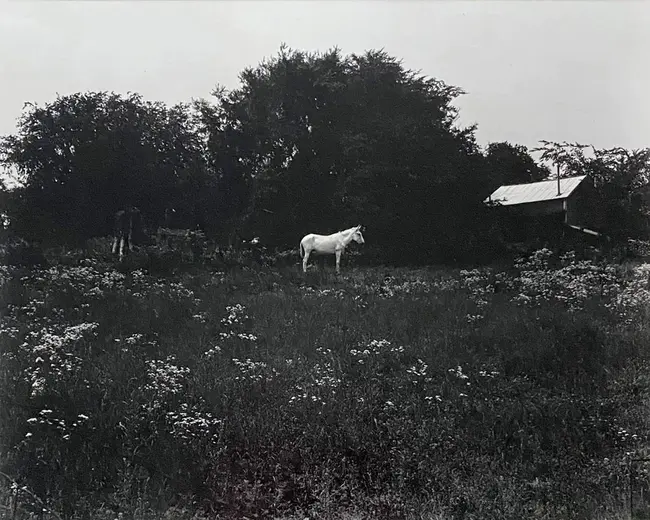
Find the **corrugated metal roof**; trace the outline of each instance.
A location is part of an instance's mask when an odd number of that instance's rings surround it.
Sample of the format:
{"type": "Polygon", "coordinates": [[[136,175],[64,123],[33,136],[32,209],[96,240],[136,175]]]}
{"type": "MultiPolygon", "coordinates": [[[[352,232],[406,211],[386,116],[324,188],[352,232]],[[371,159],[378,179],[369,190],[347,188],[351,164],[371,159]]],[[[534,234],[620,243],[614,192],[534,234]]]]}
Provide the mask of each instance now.
{"type": "Polygon", "coordinates": [[[483,202],[496,201],[503,205],[512,205],[553,200],[561,200],[567,198],[580,184],[587,176],[579,176],[577,177],[568,177],[560,179],[560,194],[558,196],[557,179],[547,180],[533,183],[501,186],[496,190],[483,202]]]}

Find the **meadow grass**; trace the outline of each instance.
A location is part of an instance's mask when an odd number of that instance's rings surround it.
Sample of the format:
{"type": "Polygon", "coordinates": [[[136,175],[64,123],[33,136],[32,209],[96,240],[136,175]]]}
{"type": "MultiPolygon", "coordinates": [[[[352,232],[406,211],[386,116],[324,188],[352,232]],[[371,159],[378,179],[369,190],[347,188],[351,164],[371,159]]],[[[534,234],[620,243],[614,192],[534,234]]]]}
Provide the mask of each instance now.
{"type": "MultiPolygon", "coordinates": [[[[596,264],[542,251],[507,271],[434,269],[348,268],[339,277],[328,267],[303,274],[297,266],[217,269],[206,265],[162,276],[136,256],[118,267],[101,255],[76,255],[42,268],[0,268],[2,307],[0,386],[0,461],[4,479],[1,498],[8,517],[123,518],[481,518],[624,518],[629,504],[629,460],[642,454],[648,442],[648,266],[596,264]]],[[[639,509],[648,476],[641,462],[632,471],[632,492],[639,509]]]]}

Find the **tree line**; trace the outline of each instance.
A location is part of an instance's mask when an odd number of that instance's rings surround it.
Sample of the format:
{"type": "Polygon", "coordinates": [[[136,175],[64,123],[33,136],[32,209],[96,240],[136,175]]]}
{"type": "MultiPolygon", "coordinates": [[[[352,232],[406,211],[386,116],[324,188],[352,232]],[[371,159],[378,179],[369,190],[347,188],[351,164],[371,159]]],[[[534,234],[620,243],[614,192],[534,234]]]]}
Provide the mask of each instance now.
{"type": "MultiPolygon", "coordinates": [[[[276,56],[240,72],[240,85],[232,90],[217,86],[208,98],[171,106],[147,100],[135,93],[87,92],[61,96],[43,106],[26,103],[15,134],[0,139],[0,163],[20,182],[18,188],[0,190],[1,205],[11,231],[32,241],[76,243],[110,233],[114,212],[132,205],[139,207],[149,230],[160,226],[169,207],[176,209],[177,227],[197,228],[223,240],[234,233],[247,237],[259,236],[267,247],[296,248],[300,237],[309,232],[330,233],[362,222],[370,248],[375,247],[385,261],[458,261],[486,254],[499,243],[499,223],[482,201],[499,185],[542,180],[552,172],[533,158],[525,146],[506,142],[490,143],[484,150],[476,143],[476,126],[460,127],[454,101],[464,90],[405,68],[399,60],[380,50],[344,56],[337,47],[322,53],[307,53],[282,46],[276,56]]],[[[589,174],[597,182],[603,227],[619,238],[647,236],[647,196],[650,150],[595,150],[589,155],[581,144],[542,142],[542,159],[561,165],[563,175],[589,174]]]]}

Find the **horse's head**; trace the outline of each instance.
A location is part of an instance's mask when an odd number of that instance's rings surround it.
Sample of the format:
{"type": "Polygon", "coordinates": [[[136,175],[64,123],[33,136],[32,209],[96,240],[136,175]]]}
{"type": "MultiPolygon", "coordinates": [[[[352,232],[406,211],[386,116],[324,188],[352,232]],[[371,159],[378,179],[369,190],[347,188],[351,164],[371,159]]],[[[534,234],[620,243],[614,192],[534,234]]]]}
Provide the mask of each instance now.
{"type": "Polygon", "coordinates": [[[362,234],[362,227],[363,226],[359,225],[354,228],[354,230],[352,236],[352,240],[353,240],[360,244],[364,244],[365,242],[364,238],[362,234]]]}

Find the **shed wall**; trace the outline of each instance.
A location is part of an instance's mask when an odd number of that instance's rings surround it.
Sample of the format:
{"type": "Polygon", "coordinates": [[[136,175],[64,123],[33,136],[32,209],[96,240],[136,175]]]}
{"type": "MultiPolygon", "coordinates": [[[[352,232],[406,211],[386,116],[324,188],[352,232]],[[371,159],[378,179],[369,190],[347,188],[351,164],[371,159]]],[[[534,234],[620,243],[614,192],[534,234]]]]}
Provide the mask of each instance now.
{"type": "Polygon", "coordinates": [[[567,200],[566,208],[567,214],[567,224],[593,229],[599,227],[597,220],[594,187],[589,177],[583,182],[567,200]]]}
{"type": "Polygon", "coordinates": [[[530,216],[535,216],[550,215],[564,212],[564,200],[552,200],[550,201],[546,201],[523,204],[515,206],[508,207],[513,213],[530,216]]]}

